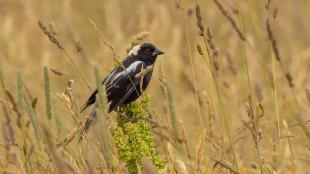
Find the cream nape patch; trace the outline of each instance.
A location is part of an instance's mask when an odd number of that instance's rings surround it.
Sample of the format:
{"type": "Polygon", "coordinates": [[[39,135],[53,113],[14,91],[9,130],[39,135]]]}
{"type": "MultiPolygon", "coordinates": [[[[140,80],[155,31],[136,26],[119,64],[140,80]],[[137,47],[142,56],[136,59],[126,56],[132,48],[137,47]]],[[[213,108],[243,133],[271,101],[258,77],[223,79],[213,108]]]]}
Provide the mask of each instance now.
{"type": "Polygon", "coordinates": [[[129,51],[128,55],[130,56],[131,55],[136,55],[134,56],[138,55],[138,51],[140,50],[141,46],[142,45],[136,45],[129,51]]]}

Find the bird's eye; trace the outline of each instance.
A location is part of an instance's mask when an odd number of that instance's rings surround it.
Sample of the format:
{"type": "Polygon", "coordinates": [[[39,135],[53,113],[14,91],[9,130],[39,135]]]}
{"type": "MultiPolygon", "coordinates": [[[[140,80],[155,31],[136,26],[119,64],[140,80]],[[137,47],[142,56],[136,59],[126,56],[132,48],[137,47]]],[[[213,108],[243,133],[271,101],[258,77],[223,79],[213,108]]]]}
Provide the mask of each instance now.
{"type": "Polygon", "coordinates": [[[146,49],[146,53],[149,54],[151,52],[150,49],[146,49]]]}

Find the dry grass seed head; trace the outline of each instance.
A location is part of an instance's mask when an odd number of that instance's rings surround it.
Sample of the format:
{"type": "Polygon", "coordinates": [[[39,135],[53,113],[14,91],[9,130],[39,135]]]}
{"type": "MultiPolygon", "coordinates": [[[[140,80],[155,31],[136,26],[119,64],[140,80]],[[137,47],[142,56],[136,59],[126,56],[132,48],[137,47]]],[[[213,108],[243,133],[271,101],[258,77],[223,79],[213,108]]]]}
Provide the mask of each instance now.
{"type": "Polygon", "coordinates": [[[63,50],[63,47],[59,41],[57,35],[56,28],[54,23],[50,23],[48,28],[43,22],[39,20],[38,23],[39,26],[45,35],[47,35],[49,39],[51,42],[51,43],[55,44],[58,48],[63,50]]]}
{"type": "Polygon", "coordinates": [[[59,76],[61,76],[65,74],[60,71],[54,68],[49,69],[55,74],[59,76]]]}
{"type": "Polygon", "coordinates": [[[242,41],[246,41],[246,38],[244,34],[238,26],[237,22],[235,20],[224,7],[220,2],[219,0],[214,0],[215,3],[221,12],[228,20],[231,24],[233,28],[237,33],[239,37],[242,41]]]}
{"type": "Polygon", "coordinates": [[[131,42],[130,46],[127,50],[127,53],[129,53],[132,48],[136,45],[139,45],[144,39],[150,35],[150,32],[146,31],[141,31],[143,32],[140,32],[134,36],[133,37],[132,41],[131,42]]]}
{"type": "Polygon", "coordinates": [[[202,20],[200,6],[198,5],[196,5],[196,11],[197,25],[201,33],[204,33],[204,27],[202,23],[202,20]]]}
{"type": "Polygon", "coordinates": [[[204,55],[201,47],[199,44],[196,45],[198,53],[203,56],[204,55]]]}
{"type": "Polygon", "coordinates": [[[265,5],[265,9],[268,10],[269,10],[270,4],[271,4],[271,0],[266,0],[265,5]]]}
{"type": "Polygon", "coordinates": [[[207,27],[206,36],[207,34],[207,41],[210,48],[212,52],[212,54],[213,62],[212,60],[215,70],[217,71],[219,70],[219,66],[218,59],[217,59],[219,54],[219,50],[215,45],[213,38],[213,34],[210,27],[207,27]]]}
{"type": "Polygon", "coordinates": [[[17,116],[16,123],[19,128],[21,128],[22,124],[22,120],[20,119],[22,119],[22,115],[15,100],[14,99],[13,95],[8,91],[6,91],[6,94],[13,107],[13,111],[15,112],[17,116]]]}
{"type": "Polygon", "coordinates": [[[15,134],[13,129],[11,125],[11,120],[9,115],[9,111],[6,103],[2,103],[2,108],[4,116],[2,127],[2,131],[4,142],[5,149],[8,151],[10,151],[12,143],[13,145],[15,141],[15,134]]]}
{"type": "Polygon", "coordinates": [[[279,50],[277,42],[275,38],[272,30],[271,27],[269,19],[267,19],[266,22],[266,28],[268,36],[268,38],[271,43],[272,49],[275,56],[275,59],[280,63],[281,67],[285,74],[285,78],[286,78],[288,83],[291,88],[295,88],[294,87],[293,79],[291,75],[286,68],[282,60],[279,50]]]}
{"type": "Polygon", "coordinates": [[[196,171],[197,173],[201,173],[202,169],[202,164],[204,157],[204,146],[206,133],[206,129],[204,129],[201,134],[199,140],[199,141],[196,147],[196,171]]]}

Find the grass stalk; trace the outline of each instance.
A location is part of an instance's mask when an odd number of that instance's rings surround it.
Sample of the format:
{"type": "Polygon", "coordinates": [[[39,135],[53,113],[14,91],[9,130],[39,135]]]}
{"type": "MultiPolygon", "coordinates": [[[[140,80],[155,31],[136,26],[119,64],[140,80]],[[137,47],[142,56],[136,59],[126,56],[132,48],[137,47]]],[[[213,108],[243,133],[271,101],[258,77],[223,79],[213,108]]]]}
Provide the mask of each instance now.
{"type": "MultiPolygon", "coordinates": [[[[275,64],[275,58],[273,53],[272,56],[272,61],[273,77],[274,93],[274,105],[276,112],[277,125],[278,133],[278,137],[282,137],[281,136],[281,126],[279,110],[278,103],[278,90],[276,73],[275,64]]],[[[280,153],[282,150],[282,140],[279,138],[280,149],[280,153]]]]}
{"type": "Polygon", "coordinates": [[[101,83],[101,82],[98,69],[96,67],[95,69],[95,73],[96,81],[98,92],[98,98],[97,102],[98,110],[99,111],[97,117],[101,126],[102,136],[102,140],[104,151],[104,157],[107,165],[111,172],[114,173],[114,168],[112,152],[113,151],[112,146],[112,140],[111,135],[109,131],[109,127],[106,119],[107,117],[105,106],[106,100],[105,102],[104,88],[101,83]]]}
{"type": "Polygon", "coordinates": [[[195,72],[194,61],[192,53],[192,49],[190,40],[189,31],[185,14],[184,9],[184,4],[183,0],[179,0],[180,4],[182,19],[183,27],[185,31],[187,46],[190,60],[190,64],[193,81],[194,84],[195,94],[196,103],[197,111],[199,115],[199,120],[200,128],[202,128],[204,127],[204,123],[200,106],[198,94],[197,85],[196,74],[195,72]]]}
{"type": "Polygon", "coordinates": [[[170,119],[172,127],[172,131],[176,139],[177,139],[181,138],[179,136],[178,124],[176,116],[175,108],[174,104],[172,91],[169,87],[165,78],[164,73],[162,67],[163,66],[160,66],[159,71],[159,78],[161,89],[164,95],[166,102],[167,106],[168,104],[167,108],[169,111],[170,119]]]}
{"type": "Polygon", "coordinates": [[[0,81],[3,91],[7,90],[6,89],[6,86],[4,78],[4,76],[1,66],[0,67],[0,81]]]}
{"type": "Polygon", "coordinates": [[[50,83],[48,71],[47,67],[44,67],[44,79],[45,95],[46,110],[46,114],[49,121],[51,120],[52,116],[52,104],[51,100],[50,87],[50,83]]]}
{"type": "Polygon", "coordinates": [[[98,35],[99,35],[100,39],[104,44],[105,45],[112,51],[114,56],[114,60],[119,64],[120,64],[120,57],[117,53],[113,46],[105,39],[103,35],[99,30],[97,26],[90,17],[89,20],[89,21],[98,35]]]}
{"type": "Polygon", "coordinates": [[[50,41],[62,51],[64,51],[63,52],[69,60],[69,61],[82,80],[85,85],[87,86],[90,91],[92,91],[92,90],[89,85],[86,79],[80,71],[76,64],[74,63],[73,59],[68,52],[61,43],[58,38],[58,34],[55,31],[55,29],[53,29],[49,26],[48,28],[42,21],[38,21],[38,24],[41,29],[45,35],[47,35],[50,41]]]}
{"type": "MultiPolygon", "coordinates": [[[[63,124],[60,118],[60,116],[57,110],[54,108],[53,117],[54,119],[54,123],[56,127],[58,135],[62,135],[61,134],[63,131],[63,124]]],[[[55,100],[52,100],[52,106],[55,106],[55,100]]]]}
{"type": "Polygon", "coordinates": [[[295,109],[293,114],[296,120],[300,125],[304,133],[307,138],[308,143],[310,143],[310,132],[308,128],[306,127],[302,118],[300,108],[301,110],[300,105],[297,99],[296,94],[297,94],[296,89],[293,82],[293,79],[286,66],[283,62],[281,57],[279,49],[277,45],[277,41],[274,37],[274,34],[271,28],[270,22],[268,18],[266,21],[266,28],[269,40],[271,42],[271,46],[276,60],[277,60],[280,65],[282,71],[285,76],[289,86],[291,90],[291,92],[293,99],[293,104],[295,109]]]}
{"type": "Polygon", "coordinates": [[[22,86],[21,92],[22,94],[23,100],[25,104],[27,110],[34,132],[37,142],[37,143],[40,148],[40,142],[39,129],[36,114],[32,106],[32,104],[30,99],[27,93],[26,94],[25,86],[24,86],[22,78],[20,74],[18,74],[17,76],[18,84],[19,82],[22,86]]]}
{"type": "Polygon", "coordinates": [[[17,74],[17,105],[20,112],[23,113],[24,109],[23,94],[23,83],[20,77],[19,78],[19,74],[17,74]]]}
{"type": "MultiPolygon", "coordinates": [[[[211,59],[208,47],[208,40],[206,34],[203,29],[200,29],[200,34],[203,38],[207,54],[199,53],[201,54],[209,69],[210,73],[212,76],[214,87],[215,88],[219,106],[219,112],[221,116],[222,121],[223,121],[227,136],[228,136],[229,141],[232,151],[233,156],[234,164],[238,171],[238,163],[235,150],[233,141],[227,118],[226,117],[224,105],[222,99],[220,88],[218,83],[218,79],[216,78],[215,71],[216,71],[212,59],[211,59]]],[[[196,12],[198,14],[196,14],[198,22],[198,24],[201,23],[199,20],[203,20],[198,16],[201,16],[199,8],[199,5],[197,5],[196,12]]]]}

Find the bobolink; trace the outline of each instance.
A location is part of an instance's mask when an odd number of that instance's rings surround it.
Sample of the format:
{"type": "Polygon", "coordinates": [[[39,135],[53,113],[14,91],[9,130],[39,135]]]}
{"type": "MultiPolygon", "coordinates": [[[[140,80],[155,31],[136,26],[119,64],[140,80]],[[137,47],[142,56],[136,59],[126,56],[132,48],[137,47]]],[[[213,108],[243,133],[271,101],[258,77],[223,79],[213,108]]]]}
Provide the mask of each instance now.
{"type": "MultiPolygon", "coordinates": [[[[156,48],[153,44],[149,43],[144,43],[139,45],[134,46],[128,54],[127,58],[123,60],[119,66],[118,66],[103,80],[102,84],[105,88],[105,92],[107,97],[107,101],[109,105],[108,112],[109,113],[116,110],[120,105],[127,104],[137,99],[147,87],[151,79],[152,73],[152,67],[156,60],[158,55],[165,54],[160,49],[156,48]],[[146,69],[150,69],[145,73],[140,73],[146,69]]],[[[81,108],[81,112],[85,110],[88,107],[96,102],[96,95],[98,91],[97,88],[91,95],[86,102],[81,108]]],[[[84,130],[87,130],[89,128],[92,121],[96,116],[96,106],[95,106],[84,126],[84,130]]]]}

